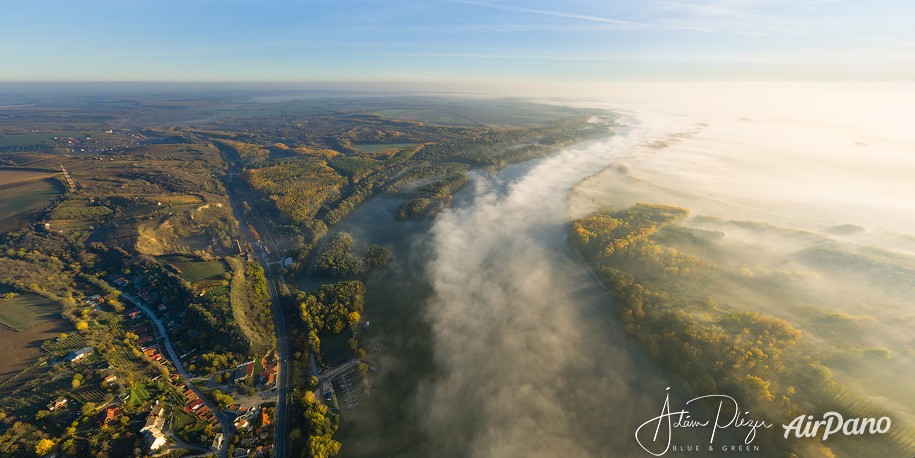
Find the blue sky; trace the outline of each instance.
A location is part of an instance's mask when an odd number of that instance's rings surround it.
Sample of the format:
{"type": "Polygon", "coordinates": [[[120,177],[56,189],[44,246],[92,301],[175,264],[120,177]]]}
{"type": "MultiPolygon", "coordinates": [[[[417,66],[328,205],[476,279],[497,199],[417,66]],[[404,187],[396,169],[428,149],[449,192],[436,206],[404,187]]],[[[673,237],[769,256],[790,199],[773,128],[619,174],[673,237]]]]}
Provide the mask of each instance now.
{"type": "Polygon", "coordinates": [[[560,81],[814,79],[877,79],[910,80],[915,78],[915,2],[908,0],[667,0],[477,1],[247,0],[32,0],[1,2],[0,11],[0,81],[418,81],[560,81]]]}

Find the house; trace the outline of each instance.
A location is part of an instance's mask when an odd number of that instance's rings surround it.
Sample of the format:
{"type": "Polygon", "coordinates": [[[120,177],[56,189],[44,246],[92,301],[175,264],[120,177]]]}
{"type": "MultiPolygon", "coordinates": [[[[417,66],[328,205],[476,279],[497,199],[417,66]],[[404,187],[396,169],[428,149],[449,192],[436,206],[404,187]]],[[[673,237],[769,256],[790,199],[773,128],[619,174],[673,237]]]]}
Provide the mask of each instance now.
{"type": "Polygon", "coordinates": [[[194,399],[190,401],[188,405],[184,408],[187,412],[191,412],[195,411],[200,408],[200,407],[203,403],[203,401],[198,398],[194,398],[194,399]]]}
{"type": "Polygon", "coordinates": [[[207,406],[203,405],[197,409],[195,413],[198,417],[198,418],[205,419],[210,416],[211,416],[211,412],[209,408],[207,406]]]}
{"type": "Polygon", "coordinates": [[[62,408],[67,405],[68,401],[65,397],[60,397],[58,398],[47,405],[49,411],[54,411],[58,409],[62,408]]]}
{"type": "Polygon", "coordinates": [[[232,378],[234,382],[238,382],[251,377],[254,373],[254,360],[246,363],[240,364],[236,366],[232,373],[232,378]]]}
{"type": "Polygon", "coordinates": [[[163,415],[164,413],[164,405],[158,404],[152,408],[148,417],[145,426],[139,431],[144,432],[150,430],[160,430],[164,425],[165,420],[163,415]]]}
{"type": "Polygon", "coordinates": [[[276,370],[274,367],[274,369],[270,371],[266,374],[265,383],[267,385],[271,385],[275,384],[276,380],[276,370]]]}
{"type": "Polygon", "coordinates": [[[167,439],[164,433],[158,428],[154,428],[143,431],[144,441],[146,443],[147,451],[151,454],[156,452],[166,444],[167,439]]]}
{"type": "Polygon", "coordinates": [[[122,409],[118,406],[111,406],[105,409],[103,425],[109,426],[115,423],[122,415],[122,409]]]}
{"type": "Polygon", "coordinates": [[[68,362],[73,362],[81,360],[92,354],[95,350],[91,347],[86,347],[81,349],[73,351],[66,356],[65,359],[68,362]]]}
{"type": "Polygon", "coordinates": [[[261,359],[261,364],[265,370],[260,373],[260,377],[265,385],[275,385],[278,368],[278,353],[274,350],[264,355],[261,359]]]}
{"type": "Polygon", "coordinates": [[[144,427],[139,431],[143,434],[148,453],[154,453],[166,444],[167,438],[162,429],[165,422],[164,413],[165,409],[164,405],[156,404],[151,410],[144,427]]]}
{"type": "Polygon", "coordinates": [[[115,381],[118,377],[116,375],[112,374],[110,374],[103,379],[103,382],[107,383],[111,383],[115,381]]]}
{"type": "Polygon", "coordinates": [[[222,447],[223,439],[223,434],[221,433],[216,433],[213,442],[211,446],[211,449],[215,451],[220,449],[222,447]]]}
{"type": "Polygon", "coordinates": [[[261,427],[265,427],[270,425],[271,424],[270,417],[265,407],[261,408],[261,427]]]}

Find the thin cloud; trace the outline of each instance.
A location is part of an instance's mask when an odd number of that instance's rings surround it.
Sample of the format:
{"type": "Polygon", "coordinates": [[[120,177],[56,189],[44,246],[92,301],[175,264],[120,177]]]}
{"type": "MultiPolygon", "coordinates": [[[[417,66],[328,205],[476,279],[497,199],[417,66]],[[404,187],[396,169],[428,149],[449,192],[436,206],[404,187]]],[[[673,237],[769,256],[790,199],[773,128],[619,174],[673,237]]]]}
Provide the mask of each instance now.
{"type": "Polygon", "coordinates": [[[528,8],[505,5],[483,2],[467,1],[457,0],[456,3],[460,3],[504,11],[522,13],[545,16],[568,19],[572,19],[591,22],[632,26],[640,26],[641,24],[635,22],[611,18],[553,10],[548,10],[528,8]]]}
{"type": "MultiPolygon", "coordinates": [[[[664,3],[666,9],[685,11],[692,15],[674,21],[661,19],[639,22],[593,15],[554,10],[537,9],[469,0],[454,0],[454,2],[502,11],[513,12],[554,18],[573,19],[581,22],[567,30],[574,31],[588,30],[587,24],[592,24],[599,27],[603,26],[617,30],[677,30],[715,34],[756,37],[765,36],[766,32],[752,29],[744,24],[726,29],[716,26],[720,23],[708,20],[714,16],[719,18],[724,17],[743,20],[755,24],[774,21],[773,19],[712,5],[691,5],[675,2],[664,3]]],[[[520,29],[557,31],[562,28],[552,24],[528,24],[521,26],[507,26],[516,30],[520,29]]]]}
{"type": "Polygon", "coordinates": [[[888,37],[873,36],[871,37],[859,37],[862,38],[880,41],[889,42],[908,47],[915,47],[915,41],[905,40],[896,38],[888,37]]]}

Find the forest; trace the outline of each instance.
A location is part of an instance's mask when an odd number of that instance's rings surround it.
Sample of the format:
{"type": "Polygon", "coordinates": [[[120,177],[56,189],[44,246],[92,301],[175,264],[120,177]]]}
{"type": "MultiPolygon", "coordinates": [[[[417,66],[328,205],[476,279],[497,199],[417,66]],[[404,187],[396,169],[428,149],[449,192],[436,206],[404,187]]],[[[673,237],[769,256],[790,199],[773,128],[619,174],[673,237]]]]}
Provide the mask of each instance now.
{"type": "Polygon", "coordinates": [[[313,261],[310,272],[314,275],[334,278],[355,277],[373,268],[385,265],[391,256],[390,250],[378,245],[370,244],[364,245],[356,249],[354,240],[351,235],[345,232],[338,232],[332,236],[313,261]]]}
{"type": "MultiPolygon", "coordinates": [[[[324,284],[316,291],[312,293],[300,293],[298,299],[302,320],[307,324],[309,336],[313,333],[320,336],[340,333],[348,326],[354,326],[359,323],[363,310],[365,287],[363,283],[358,281],[345,281],[329,284],[324,284]]],[[[319,348],[318,344],[313,348],[319,348]]]]}
{"type": "MultiPolygon", "coordinates": [[[[570,227],[571,245],[611,293],[618,316],[625,329],[649,354],[698,395],[713,393],[731,394],[756,412],[762,412],[775,418],[794,418],[814,406],[829,406],[860,417],[880,417],[885,414],[879,405],[867,402],[841,385],[802,331],[783,318],[748,310],[724,296],[726,271],[699,256],[704,252],[711,253],[715,249],[680,251],[671,241],[692,237],[699,245],[713,246],[720,237],[683,227],[681,223],[688,215],[688,210],[664,205],[637,204],[629,209],[599,213],[573,221],[570,227]]],[[[760,438],[766,449],[786,454],[833,456],[828,444],[794,438],[786,442],[776,435],[769,434],[760,438]]],[[[901,427],[889,440],[875,444],[889,456],[911,446],[911,440],[901,427]]]]}

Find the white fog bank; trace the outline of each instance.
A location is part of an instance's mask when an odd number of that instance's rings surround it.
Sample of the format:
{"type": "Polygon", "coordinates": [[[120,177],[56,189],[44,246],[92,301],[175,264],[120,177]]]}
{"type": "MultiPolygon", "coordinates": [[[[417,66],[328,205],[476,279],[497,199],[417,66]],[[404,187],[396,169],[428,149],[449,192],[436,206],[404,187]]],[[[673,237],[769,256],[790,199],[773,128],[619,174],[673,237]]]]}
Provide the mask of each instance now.
{"type": "MultiPolygon", "coordinates": [[[[697,212],[715,212],[716,205],[733,217],[757,215],[817,231],[841,224],[855,224],[881,236],[909,235],[915,233],[915,103],[915,83],[686,83],[633,85],[607,88],[614,105],[668,114],[690,126],[690,134],[669,139],[670,146],[653,152],[646,148],[633,159],[625,161],[631,179],[639,180],[647,187],[668,191],[673,204],[682,204],[697,212]]],[[[576,206],[585,202],[573,201],[573,210],[584,211],[576,206]]]]}
{"type": "Polygon", "coordinates": [[[635,450],[630,431],[635,431],[633,412],[654,412],[665,383],[631,355],[632,347],[615,321],[614,311],[606,306],[605,290],[570,253],[567,244],[567,193],[576,183],[626,155],[638,145],[662,135],[669,129],[652,123],[625,131],[608,140],[568,149],[532,166],[524,165],[491,176],[476,176],[471,204],[448,210],[438,216],[432,229],[433,250],[427,271],[435,293],[427,306],[427,316],[432,325],[435,357],[441,375],[419,392],[416,402],[434,449],[449,456],[502,457],[579,457],[612,455],[612,451],[635,450]]]}
{"type": "Polygon", "coordinates": [[[685,226],[718,232],[722,241],[716,244],[718,268],[773,279],[769,291],[748,291],[727,283],[703,285],[738,308],[766,313],[785,319],[804,332],[804,343],[833,370],[836,380],[891,412],[895,418],[915,422],[915,394],[906,388],[915,373],[915,338],[910,331],[915,320],[915,127],[915,84],[813,83],[776,84],[734,83],[728,84],[638,85],[616,94],[615,105],[657,114],[661,112],[681,121],[686,128],[672,132],[665,141],[637,147],[632,156],[580,183],[571,193],[569,211],[575,218],[604,208],[621,209],[638,202],[678,205],[707,218],[687,220],[685,226]],[[825,321],[830,316],[844,316],[841,326],[825,321]]]}

